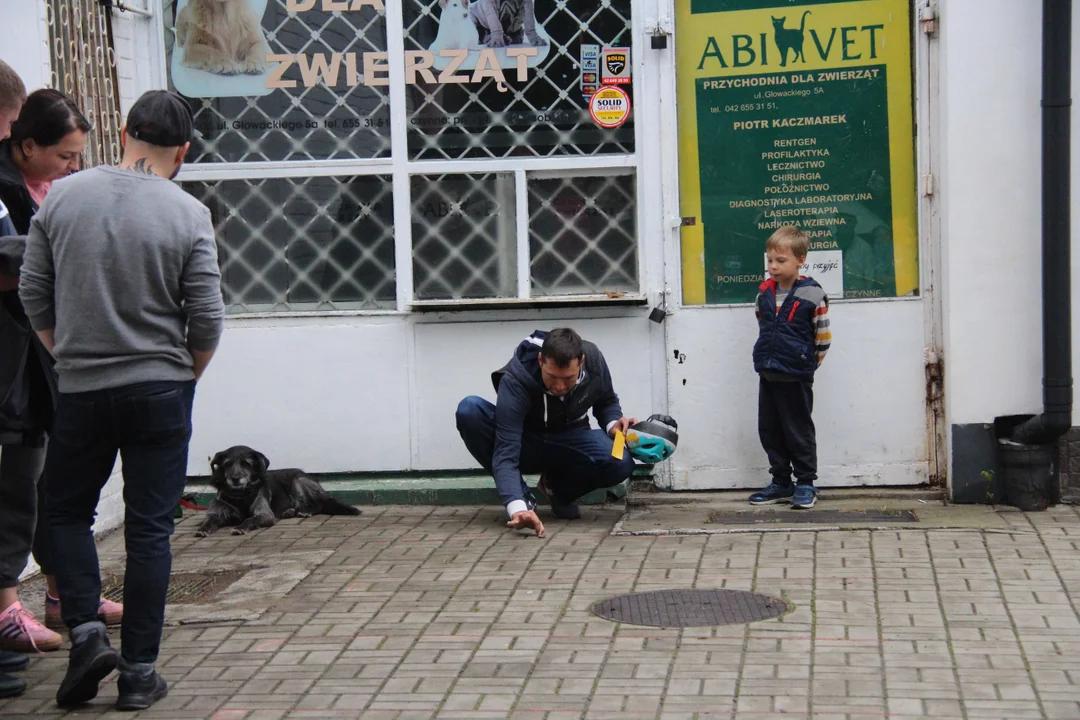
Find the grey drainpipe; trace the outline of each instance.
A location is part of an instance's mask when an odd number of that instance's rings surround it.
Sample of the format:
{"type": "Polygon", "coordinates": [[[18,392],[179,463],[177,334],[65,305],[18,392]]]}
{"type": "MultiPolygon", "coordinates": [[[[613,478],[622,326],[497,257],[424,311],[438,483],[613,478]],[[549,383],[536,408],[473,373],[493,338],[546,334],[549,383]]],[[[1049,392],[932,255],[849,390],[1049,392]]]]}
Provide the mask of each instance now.
{"type": "Polygon", "coordinates": [[[1048,444],[1054,442],[1069,430],[1072,424],[1073,389],[1071,348],[1070,225],[1070,141],[1072,0],[1043,0],[1042,109],[1042,254],[1044,401],[1043,412],[1015,428],[1011,439],[1024,444],[1048,444]]]}

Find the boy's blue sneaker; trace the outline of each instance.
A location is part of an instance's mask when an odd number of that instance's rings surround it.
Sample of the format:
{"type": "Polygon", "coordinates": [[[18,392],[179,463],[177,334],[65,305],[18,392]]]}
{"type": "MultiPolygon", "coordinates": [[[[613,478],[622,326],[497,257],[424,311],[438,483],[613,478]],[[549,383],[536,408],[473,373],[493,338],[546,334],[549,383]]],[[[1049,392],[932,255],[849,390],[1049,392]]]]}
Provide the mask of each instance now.
{"type": "Polygon", "coordinates": [[[816,488],[811,485],[804,484],[800,484],[795,487],[794,494],[792,501],[792,508],[797,509],[810,509],[816,504],[818,492],[816,488]]]}
{"type": "Polygon", "coordinates": [[[773,504],[789,500],[793,497],[794,489],[792,485],[783,485],[773,482],[762,490],[754,493],[750,497],[748,502],[752,505],[762,505],[773,504]]]}

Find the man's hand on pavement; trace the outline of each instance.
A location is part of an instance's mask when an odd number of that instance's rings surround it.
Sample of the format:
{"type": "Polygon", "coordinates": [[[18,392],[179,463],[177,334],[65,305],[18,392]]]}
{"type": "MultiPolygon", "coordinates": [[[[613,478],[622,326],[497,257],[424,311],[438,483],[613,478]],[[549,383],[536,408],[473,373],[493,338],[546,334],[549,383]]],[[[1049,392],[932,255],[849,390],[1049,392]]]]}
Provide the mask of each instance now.
{"type": "Polygon", "coordinates": [[[639,421],[635,418],[629,418],[624,416],[615,422],[611,427],[608,434],[613,438],[617,430],[625,434],[630,427],[639,421]]]}
{"type": "Polygon", "coordinates": [[[507,523],[507,526],[513,529],[533,529],[538,537],[543,537],[545,533],[544,526],[534,510],[516,512],[507,523]]]}

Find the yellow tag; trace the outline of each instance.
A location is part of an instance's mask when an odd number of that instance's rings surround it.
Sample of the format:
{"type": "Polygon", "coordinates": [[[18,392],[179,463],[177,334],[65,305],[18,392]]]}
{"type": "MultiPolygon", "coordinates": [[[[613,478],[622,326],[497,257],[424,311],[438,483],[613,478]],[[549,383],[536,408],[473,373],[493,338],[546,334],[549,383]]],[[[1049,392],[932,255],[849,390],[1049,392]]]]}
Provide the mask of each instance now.
{"type": "Polygon", "coordinates": [[[620,431],[615,432],[613,448],[611,454],[615,458],[620,460],[624,457],[625,438],[624,434],[620,431]]]}

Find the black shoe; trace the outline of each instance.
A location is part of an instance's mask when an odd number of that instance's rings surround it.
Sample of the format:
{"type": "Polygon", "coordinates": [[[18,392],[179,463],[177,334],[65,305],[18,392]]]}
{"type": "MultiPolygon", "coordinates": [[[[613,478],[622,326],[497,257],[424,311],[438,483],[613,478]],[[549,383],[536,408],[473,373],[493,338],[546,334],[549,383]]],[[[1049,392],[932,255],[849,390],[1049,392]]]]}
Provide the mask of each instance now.
{"type": "Polygon", "coordinates": [[[116,668],[119,662],[119,654],[111,648],[107,635],[103,629],[91,633],[83,642],[72,646],[69,655],[69,662],[67,672],[56,695],[57,706],[68,707],[85,703],[95,698],[98,692],[100,682],[116,668]]]}
{"type": "Polygon", "coordinates": [[[121,673],[118,683],[119,694],[116,705],[117,710],[130,711],[146,709],[168,695],[168,684],[161,675],[154,671],[149,678],[140,678],[133,673],[121,673]]]}
{"type": "Polygon", "coordinates": [[[581,518],[581,513],[579,508],[576,504],[559,502],[547,486],[546,475],[542,474],[537,484],[537,489],[547,497],[553,515],[558,518],[563,519],[572,520],[581,518]]]}
{"type": "Polygon", "coordinates": [[[0,673],[10,673],[19,672],[25,670],[29,667],[29,657],[23,653],[4,651],[0,651],[0,673]]]}
{"type": "Polygon", "coordinates": [[[27,683],[23,679],[4,673],[0,673],[0,698],[12,698],[23,694],[27,688],[27,683]]]}

